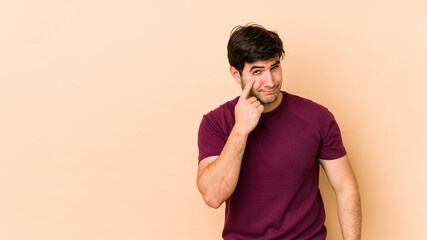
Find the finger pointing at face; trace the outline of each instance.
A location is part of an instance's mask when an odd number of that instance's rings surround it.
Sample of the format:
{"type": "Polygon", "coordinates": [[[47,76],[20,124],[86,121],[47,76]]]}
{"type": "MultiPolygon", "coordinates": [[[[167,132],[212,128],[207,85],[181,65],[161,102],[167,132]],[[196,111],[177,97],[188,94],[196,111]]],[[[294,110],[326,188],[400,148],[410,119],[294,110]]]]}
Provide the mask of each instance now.
{"type": "Polygon", "coordinates": [[[246,85],[243,90],[242,92],[241,99],[245,100],[247,99],[252,88],[255,80],[253,79],[251,79],[246,85]]]}

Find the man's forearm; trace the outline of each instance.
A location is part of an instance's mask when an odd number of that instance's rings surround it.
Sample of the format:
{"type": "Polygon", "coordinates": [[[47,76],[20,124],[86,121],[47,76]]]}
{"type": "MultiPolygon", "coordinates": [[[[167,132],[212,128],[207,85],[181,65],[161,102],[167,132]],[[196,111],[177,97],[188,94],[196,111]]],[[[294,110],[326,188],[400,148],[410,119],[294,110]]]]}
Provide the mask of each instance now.
{"type": "Polygon", "coordinates": [[[248,135],[240,131],[234,127],[219,157],[204,168],[198,177],[198,187],[206,203],[210,206],[216,208],[220,206],[234,191],[237,184],[240,172],[241,164],[246,145],[248,135]]]}
{"type": "Polygon", "coordinates": [[[362,218],[361,213],[361,202],[359,193],[356,187],[356,189],[342,193],[338,193],[337,195],[338,211],[339,217],[343,238],[345,240],[361,240],[361,222],[362,218]]]}

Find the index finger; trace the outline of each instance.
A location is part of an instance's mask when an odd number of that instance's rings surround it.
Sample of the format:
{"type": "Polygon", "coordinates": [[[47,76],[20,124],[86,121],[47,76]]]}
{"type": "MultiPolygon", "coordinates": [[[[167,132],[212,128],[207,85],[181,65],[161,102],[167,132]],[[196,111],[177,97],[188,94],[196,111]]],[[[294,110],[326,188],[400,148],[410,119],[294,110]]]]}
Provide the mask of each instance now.
{"type": "Polygon", "coordinates": [[[243,90],[241,96],[241,98],[245,100],[247,99],[252,88],[254,83],[255,79],[252,78],[246,85],[243,90]]]}

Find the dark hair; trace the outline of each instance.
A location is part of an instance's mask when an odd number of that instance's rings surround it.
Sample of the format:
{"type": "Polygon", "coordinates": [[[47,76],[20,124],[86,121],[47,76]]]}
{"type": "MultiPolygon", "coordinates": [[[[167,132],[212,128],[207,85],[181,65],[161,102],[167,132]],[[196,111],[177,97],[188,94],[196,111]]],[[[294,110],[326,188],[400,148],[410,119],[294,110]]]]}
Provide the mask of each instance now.
{"type": "Polygon", "coordinates": [[[267,60],[278,57],[282,59],[285,53],[283,49],[283,44],[277,33],[268,30],[260,25],[251,23],[244,26],[235,26],[231,32],[227,47],[229,64],[237,69],[240,73],[242,75],[243,68],[245,63],[251,63],[262,60],[267,60]]]}

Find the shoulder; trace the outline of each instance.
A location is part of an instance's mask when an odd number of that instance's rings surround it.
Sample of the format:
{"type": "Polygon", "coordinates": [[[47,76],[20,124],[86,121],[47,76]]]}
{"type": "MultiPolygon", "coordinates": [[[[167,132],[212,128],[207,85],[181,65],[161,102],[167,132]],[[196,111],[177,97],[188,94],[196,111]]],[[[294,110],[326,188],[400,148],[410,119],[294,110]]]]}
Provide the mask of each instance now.
{"type": "Polygon", "coordinates": [[[327,135],[331,128],[336,128],[339,133],[339,129],[334,116],[330,110],[326,107],[306,98],[305,98],[291,94],[288,94],[287,99],[287,104],[289,111],[293,113],[294,116],[298,116],[299,119],[311,124],[314,128],[318,130],[320,134],[324,137],[327,135]]]}
{"type": "Polygon", "coordinates": [[[235,107],[237,103],[239,97],[237,97],[223,104],[207,113],[203,115],[200,128],[208,128],[212,130],[218,134],[225,136],[229,133],[234,125],[235,121],[234,115],[235,113],[235,107]]]}
{"type": "Polygon", "coordinates": [[[298,115],[299,115],[304,118],[307,118],[307,120],[312,119],[316,119],[326,116],[324,115],[329,115],[332,113],[326,107],[318,103],[306,98],[298,96],[293,94],[287,93],[286,100],[286,104],[288,109],[298,115]]]}

